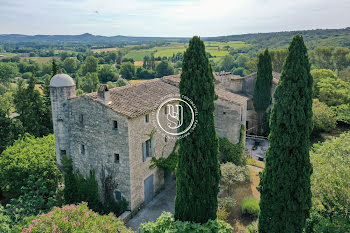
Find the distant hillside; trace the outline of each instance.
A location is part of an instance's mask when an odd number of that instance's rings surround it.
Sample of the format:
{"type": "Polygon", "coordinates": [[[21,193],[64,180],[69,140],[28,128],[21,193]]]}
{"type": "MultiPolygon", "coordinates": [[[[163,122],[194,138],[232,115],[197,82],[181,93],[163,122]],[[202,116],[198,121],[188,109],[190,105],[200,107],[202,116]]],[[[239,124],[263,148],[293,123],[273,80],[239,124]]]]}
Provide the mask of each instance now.
{"type": "MultiPolygon", "coordinates": [[[[317,46],[341,46],[350,48],[350,27],[343,29],[322,29],[298,31],[282,32],[260,33],[212,37],[203,37],[201,38],[207,41],[243,41],[247,43],[255,45],[259,48],[263,48],[267,47],[272,48],[278,48],[287,46],[292,38],[296,34],[302,34],[309,48],[313,48],[317,46]]],[[[46,43],[73,43],[96,44],[135,44],[148,43],[156,41],[183,42],[187,42],[190,38],[182,37],[134,37],[117,35],[119,36],[100,36],[87,33],[80,35],[38,35],[32,36],[17,34],[0,34],[0,42],[8,42],[12,43],[21,42],[46,43]]]]}
{"type": "Polygon", "coordinates": [[[38,35],[32,36],[17,34],[0,34],[0,42],[27,42],[50,43],[87,43],[85,44],[97,43],[101,44],[102,43],[147,43],[155,41],[188,41],[188,38],[166,37],[140,37],[120,36],[122,35],[114,36],[104,36],[94,35],[87,33],[80,35],[38,35]]]}
{"type": "Polygon", "coordinates": [[[243,41],[247,43],[256,45],[261,48],[269,47],[270,48],[278,48],[287,46],[294,35],[299,34],[303,35],[306,43],[308,47],[312,49],[318,46],[337,46],[346,47],[350,48],[350,27],[343,29],[321,29],[311,30],[297,31],[283,32],[261,33],[225,36],[205,38],[206,40],[213,41],[243,41]]]}

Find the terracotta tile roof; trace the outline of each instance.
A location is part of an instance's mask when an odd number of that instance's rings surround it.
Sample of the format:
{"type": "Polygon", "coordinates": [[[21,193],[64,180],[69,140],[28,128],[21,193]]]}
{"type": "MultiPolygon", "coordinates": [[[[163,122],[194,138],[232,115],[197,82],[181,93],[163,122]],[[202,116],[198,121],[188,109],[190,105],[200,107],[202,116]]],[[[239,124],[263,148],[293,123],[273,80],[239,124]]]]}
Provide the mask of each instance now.
{"type": "MultiPolygon", "coordinates": [[[[121,87],[114,88],[109,90],[112,103],[107,105],[106,106],[112,109],[117,112],[132,118],[145,114],[157,108],[165,96],[178,93],[178,88],[161,81],[161,79],[154,79],[145,82],[121,87]]],[[[96,92],[87,94],[87,96],[96,101],[99,101],[98,96],[96,92]]]]}
{"type": "MultiPolygon", "coordinates": [[[[125,115],[131,118],[137,117],[143,115],[156,109],[163,99],[168,95],[179,93],[178,85],[180,81],[180,75],[173,75],[171,76],[166,76],[160,79],[154,79],[140,83],[114,88],[109,90],[112,103],[106,106],[121,114],[125,115]]],[[[241,95],[235,94],[216,87],[215,89],[219,98],[240,105],[247,101],[249,99],[241,95]]],[[[99,102],[97,93],[96,92],[85,95],[92,99],[99,102]]]]}
{"type": "MultiPolygon", "coordinates": [[[[216,86],[215,89],[217,96],[218,94],[219,99],[222,99],[228,101],[233,102],[240,105],[245,103],[249,98],[246,97],[241,95],[230,92],[216,86]]],[[[175,86],[178,87],[180,80],[180,76],[178,75],[173,75],[169,76],[166,76],[162,78],[163,81],[167,83],[175,86]]]]}

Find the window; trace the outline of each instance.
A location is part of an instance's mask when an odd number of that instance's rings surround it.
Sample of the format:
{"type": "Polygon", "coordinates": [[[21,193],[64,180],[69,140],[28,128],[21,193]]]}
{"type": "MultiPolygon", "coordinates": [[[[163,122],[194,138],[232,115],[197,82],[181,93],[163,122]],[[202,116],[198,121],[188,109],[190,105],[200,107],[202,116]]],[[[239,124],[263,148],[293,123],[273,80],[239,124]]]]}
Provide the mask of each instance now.
{"type": "Polygon", "coordinates": [[[66,150],[61,150],[61,154],[60,152],[61,156],[66,156],[66,150]]]}
{"type": "Polygon", "coordinates": [[[118,122],[117,121],[113,121],[113,126],[116,131],[118,128],[118,122]]]}
{"type": "Polygon", "coordinates": [[[148,156],[149,157],[153,157],[154,155],[154,140],[152,139],[150,139],[148,140],[143,143],[142,144],[142,148],[143,162],[145,162],[148,156]]]}
{"type": "Polygon", "coordinates": [[[223,115],[226,115],[226,112],[223,112],[223,115]]]}
{"type": "Polygon", "coordinates": [[[114,154],[114,161],[115,163],[119,163],[120,162],[120,158],[119,154],[114,154]]]}
{"type": "Polygon", "coordinates": [[[148,123],[149,121],[149,114],[146,114],[145,117],[145,122],[148,123]]]}
{"type": "Polygon", "coordinates": [[[85,145],[81,145],[81,154],[84,155],[85,155],[85,145]]]}
{"type": "Polygon", "coordinates": [[[165,115],[169,114],[168,113],[168,106],[165,106],[164,111],[165,115]]]}
{"type": "Polygon", "coordinates": [[[85,115],[81,114],[79,116],[79,122],[82,124],[84,124],[84,116],[85,115]]]}
{"type": "Polygon", "coordinates": [[[117,190],[116,191],[115,189],[114,194],[116,201],[120,201],[122,198],[121,192],[117,190]]]}
{"type": "Polygon", "coordinates": [[[164,141],[167,142],[168,140],[167,136],[165,135],[164,141]]]}

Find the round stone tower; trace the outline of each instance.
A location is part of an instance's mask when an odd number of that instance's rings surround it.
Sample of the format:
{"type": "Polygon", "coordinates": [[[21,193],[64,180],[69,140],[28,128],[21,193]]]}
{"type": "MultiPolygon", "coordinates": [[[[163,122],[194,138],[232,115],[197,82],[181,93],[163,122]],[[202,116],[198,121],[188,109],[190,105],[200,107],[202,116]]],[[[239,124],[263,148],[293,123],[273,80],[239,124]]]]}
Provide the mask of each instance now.
{"type": "Polygon", "coordinates": [[[53,129],[54,129],[56,149],[57,163],[60,168],[62,166],[61,161],[61,156],[70,156],[70,146],[69,123],[70,119],[69,112],[69,99],[76,96],[75,91],[75,84],[73,79],[69,75],[60,73],[51,78],[50,85],[50,94],[52,110],[53,129]]]}

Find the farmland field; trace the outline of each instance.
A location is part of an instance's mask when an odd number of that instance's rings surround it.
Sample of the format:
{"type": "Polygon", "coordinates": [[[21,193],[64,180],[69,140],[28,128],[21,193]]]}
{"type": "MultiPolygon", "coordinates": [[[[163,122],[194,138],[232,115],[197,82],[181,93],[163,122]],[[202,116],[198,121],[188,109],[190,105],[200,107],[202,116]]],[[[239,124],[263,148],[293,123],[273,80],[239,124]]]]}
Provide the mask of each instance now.
{"type": "Polygon", "coordinates": [[[131,58],[135,60],[136,61],[143,61],[143,58],[148,55],[149,56],[157,50],[154,49],[145,49],[141,50],[133,50],[128,53],[123,57],[127,58],[131,58]]]}
{"type": "MultiPolygon", "coordinates": [[[[136,61],[142,61],[145,56],[149,56],[153,53],[155,57],[170,57],[174,54],[179,53],[183,53],[187,47],[187,43],[172,43],[167,46],[161,47],[156,47],[151,49],[133,50],[129,51],[125,56],[127,58],[132,58],[136,61]]],[[[210,53],[215,58],[211,59],[216,61],[220,58],[228,54],[230,49],[234,48],[234,49],[246,47],[251,46],[241,41],[218,42],[212,41],[214,42],[205,42],[206,47],[206,51],[210,53]]]]}
{"type": "Polygon", "coordinates": [[[12,53],[0,53],[0,55],[5,55],[3,56],[10,57],[15,56],[18,54],[12,53]]]}
{"type": "Polygon", "coordinates": [[[118,48],[103,48],[99,49],[92,49],[90,50],[94,53],[106,52],[119,50],[118,49],[118,48]]]}
{"type": "MultiPolygon", "coordinates": [[[[54,57],[24,57],[20,59],[23,60],[31,60],[36,62],[39,63],[44,64],[42,63],[47,63],[51,62],[54,57]]],[[[57,57],[56,58],[57,60],[57,57]]]]}

